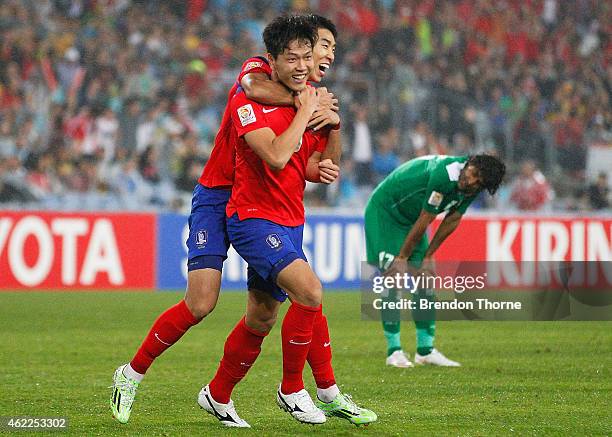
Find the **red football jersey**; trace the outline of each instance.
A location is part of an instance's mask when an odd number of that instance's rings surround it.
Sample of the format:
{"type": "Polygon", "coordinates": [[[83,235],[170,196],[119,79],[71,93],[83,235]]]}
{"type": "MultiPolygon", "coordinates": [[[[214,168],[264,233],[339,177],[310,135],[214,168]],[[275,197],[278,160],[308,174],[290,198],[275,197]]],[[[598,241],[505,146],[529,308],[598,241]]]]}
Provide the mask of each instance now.
{"type": "Polygon", "coordinates": [[[263,73],[271,76],[271,69],[268,63],[261,58],[257,57],[253,57],[248,59],[243,65],[235,83],[230,90],[228,94],[228,102],[225,109],[218,133],[215,138],[215,143],[209,158],[198,181],[201,184],[209,188],[222,187],[229,187],[233,185],[235,160],[234,150],[236,130],[232,128],[232,124],[230,112],[230,103],[232,98],[240,87],[240,81],[246,74],[253,73],[263,73]]]}
{"type": "Polygon", "coordinates": [[[249,147],[244,138],[245,133],[266,127],[271,128],[277,136],[281,134],[288,128],[296,114],[296,108],[287,106],[272,106],[262,105],[247,98],[244,92],[237,92],[230,103],[231,109],[232,124],[237,134],[235,179],[231,197],[226,208],[228,218],[237,212],[240,220],[251,218],[262,218],[284,226],[297,226],[304,223],[304,213],[303,198],[306,168],[309,157],[316,151],[323,152],[327,144],[329,130],[315,133],[308,131],[303,135],[300,144],[296,144],[296,150],[283,170],[274,171],[249,147]]]}

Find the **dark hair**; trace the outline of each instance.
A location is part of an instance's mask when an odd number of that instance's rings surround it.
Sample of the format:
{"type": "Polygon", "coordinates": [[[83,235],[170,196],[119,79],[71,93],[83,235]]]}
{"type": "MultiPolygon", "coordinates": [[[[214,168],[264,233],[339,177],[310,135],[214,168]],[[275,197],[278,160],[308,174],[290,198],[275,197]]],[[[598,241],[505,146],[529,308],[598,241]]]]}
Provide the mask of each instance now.
{"type": "Polygon", "coordinates": [[[315,30],[322,28],[329,30],[331,32],[335,39],[337,39],[338,35],[337,29],[334,23],[329,19],[325,17],[315,14],[310,14],[305,16],[311,24],[315,30]]]}
{"type": "Polygon", "coordinates": [[[481,181],[482,187],[488,191],[492,196],[497,191],[503,180],[506,170],[505,164],[495,156],[484,154],[474,155],[469,157],[466,165],[474,166],[478,171],[481,181]]]}
{"type": "Polygon", "coordinates": [[[313,47],[317,37],[316,30],[311,22],[306,16],[300,15],[283,15],[276,18],[266,26],[263,32],[263,38],[267,52],[271,54],[273,58],[277,58],[284,50],[288,48],[291,42],[297,40],[301,42],[308,43],[313,47]]]}

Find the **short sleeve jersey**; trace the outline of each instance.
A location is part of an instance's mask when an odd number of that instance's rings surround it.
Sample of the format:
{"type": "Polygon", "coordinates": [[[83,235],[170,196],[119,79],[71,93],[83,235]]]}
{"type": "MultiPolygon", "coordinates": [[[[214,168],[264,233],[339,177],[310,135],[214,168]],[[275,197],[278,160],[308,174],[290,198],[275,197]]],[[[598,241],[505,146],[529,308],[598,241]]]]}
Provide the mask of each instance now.
{"type": "Polygon", "coordinates": [[[251,73],[263,73],[271,76],[271,69],[265,58],[255,57],[248,59],[243,65],[235,83],[230,90],[228,94],[228,102],[225,109],[218,133],[215,138],[215,143],[209,158],[198,181],[201,184],[209,188],[222,187],[229,187],[233,186],[235,161],[234,148],[236,131],[231,126],[230,103],[232,98],[240,88],[240,82],[245,75],[251,73]]]}
{"type": "Polygon", "coordinates": [[[235,179],[231,197],[226,210],[228,217],[237,212],[240,220],[251,218],[266,219],[284,226],[298,226],[304,224],[304,212],[303,199],[307,161],[315,151],[323,152],[327,144],[329,130],[315,133],[311,131],[305,132],[299,144],[295,145],[295,151],[283,170],[273,170],[251,149],[244,139],[244,135],[255,130],[269,127],[278,136],[288,128],[296,114],[295,107],[262,105],[247,98],[243,92],[237,92],[231,103],[233,125],[237,134],[235,179]]]}
{"type": "Polygon", "coordinates": [[[435,214],[451,210],[459,212],[463,214],[476,196],[467,196],[458,190],[458,183],[459,175],[468,160],[468,156],[457,156],[431,155],[410,160],[396,169],[378,185],[372,194],[370,200],[385,211],[400,224],[411,225],[417,220],[422,210],[435,214]]]}

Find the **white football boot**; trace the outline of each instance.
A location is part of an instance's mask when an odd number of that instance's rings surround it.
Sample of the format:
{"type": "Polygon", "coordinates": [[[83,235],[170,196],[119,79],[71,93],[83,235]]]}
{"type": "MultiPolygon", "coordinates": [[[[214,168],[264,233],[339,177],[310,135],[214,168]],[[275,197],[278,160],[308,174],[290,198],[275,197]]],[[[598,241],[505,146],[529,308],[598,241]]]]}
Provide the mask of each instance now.
{"type": "Polygon", "coordinates": [[[405,352],[401,350],[396,350],[390,355],[386,358],[386,365],[401,368],[409,368],[414,366],[405,352]]]}
{"type": "Polygon", "coordinates": [[[417,353],[415,355],[415,363],[421,365],[426,365],[426,364],[445,367],[459,367],[462,365],[455,361],[449,359],[436,349],[434,348],[430,354],[422,356],[417,353]]]}
{"type": "Polygon", "coordinates": [[[277,394],[277,405],[283,410],[290,413],[294,418],[300,422],[310,424],[321,424],[326,422],[326,415],[318,408],[315,405],[307,391],[303,389],[295,393],[286,395],[281,392],[280,385],[277,394]]]}
{"type": "Polygon", "coordinates": [[[198,396],[198,403],[200,407],[215,417],[224,425],[228,427],[250,428],[250,425],[244,420],[238,416],[232,400],[226,404],[216,402],[210,394],[209,386],[207,385],[202,388],[198,396]]]}

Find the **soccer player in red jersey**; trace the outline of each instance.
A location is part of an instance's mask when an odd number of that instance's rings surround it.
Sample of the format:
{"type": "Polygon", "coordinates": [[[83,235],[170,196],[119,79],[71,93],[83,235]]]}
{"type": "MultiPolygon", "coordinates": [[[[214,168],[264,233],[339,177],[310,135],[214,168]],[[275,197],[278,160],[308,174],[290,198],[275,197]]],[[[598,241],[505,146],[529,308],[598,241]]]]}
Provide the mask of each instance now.
{"type": "MultiPolygon", "coordinates": [[[[220,288],[222,264],[226,258],[229,245],[226,229],[225,207],[233,184],[235,130],[231,130],[231,119],[228,105],[225,111],[212,153],[194,191],[192,202],[192,212],[189,218],[190,232],[187,243],[189,249],[187,291],[184,299],[160,315],[155,322],[131,362],[119,367],[114,374],[110,405],[114,417],[124,424],[128,421],[138,385],[154,360],[182,337],[187,330],[198,323],[215,308],[220,288]]],[[[270,79],[271,70],[266,57],[252,57],[245,62],[235,83],[228,94],[228,102],[241,87],[249,97],[262,102],[283,105],[294,105],[294,95],[285,87],[270,79]]],[[[312,15],[307,17],[321,36],[317,43],[317,70],[312,72],[310,79],[319,82],[333,61],[336,31],[333,23],[323,17],[312,15]]],[[[319,129],[330,123],[336,125],[339,121],[331,94],[321,89],[325,102],[314,114],[310,123],[311,127],[319,129]]],[[[340,148],[330,148],[324,151],[319,164],[319,178],[322,183],[331,183],[337,177],[340,148]]],[[[320,346],[322,353],[316,353],[313,349],[311,366],[315,375],[327,373],[321,370],[331,365],[322,356],[331,361],[331,355],[320,346]]],[[[322,339],[317,345],[325,344],[327,328],[326,319],[322,339]]]]}
{"type": "Polygon", "coordinates": [[[318,162],[322,151],[339,143],[339,130],[307,131],[307,125],[319,103],[317,91],[305,85],[313,66],[312,56],[313,30],[301,17],[279,17],[267,26],[264,32],[264,39],[273,71],[273,79],[299,95],[297,109],[287,106],[263,105],[247,98],[244,93],[238,91],[231,101],[232,121],[237,133],[235,181],[227,210],[227,229],[231,243],[248,264],[248,283],[249,293],[246,315],[236,326],[226,341],[223,357],[214,379],[200,391],[198,403],[226,426],[247,427],[247,423],[237,415],[230,396],[235,385],[243,378],[258,356],[264,338],[273,326],[281,303],[289,297],[292,303],[282,325],[283,379],[277,394],[277,404],[299,421],[312,424],[325,423],[326,414],[343,417],[358,425],[376,421],[376,415],[371,411],[358,407],[349,396],[340,393],[334,379],[327,323],[321,311],[322,288],[318,279],[308,264],[302,248],[302,236],[304,220],[303,193],[306,180],[317,180],[319,176],[318,162]],[[316,407],[304,386],[301,372],[317,338],[324,332],[326,336],[320,347],[328,351],[329,359],[320,351],[320,359],[327,362],[320,375],[316,374],[318,399],[316,407]],[[323,378],[327,384],[322,386],[318,384],[323,378]]]}

